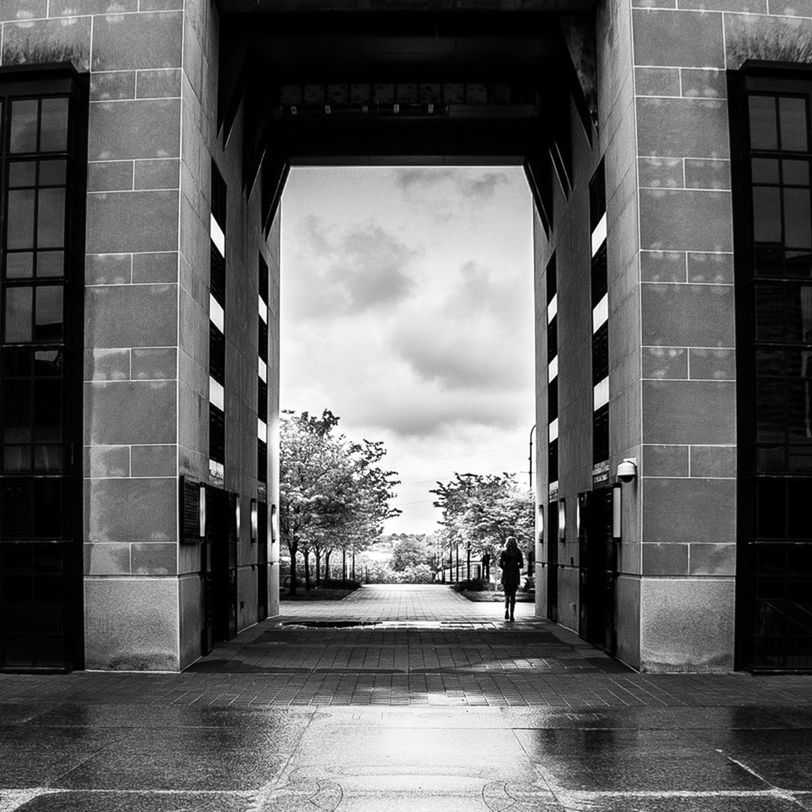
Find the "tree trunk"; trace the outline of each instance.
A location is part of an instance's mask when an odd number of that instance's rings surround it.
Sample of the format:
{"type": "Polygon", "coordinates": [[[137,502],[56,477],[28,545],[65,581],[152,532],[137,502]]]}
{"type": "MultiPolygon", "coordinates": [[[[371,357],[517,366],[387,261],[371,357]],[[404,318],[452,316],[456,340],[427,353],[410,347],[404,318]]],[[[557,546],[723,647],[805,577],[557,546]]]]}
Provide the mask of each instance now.
{"type": "Polygon", "coordinates": [[[315,582],[317,586],[320,585],[321,581],[320,570],[321,552],[319,547],[314,548],[315,577],[315,582]]]}
{"type": "Polygon", "coordinates": [[[311,581],[310,568],[310,552],[308,548],[303,552],[304,564],[304,571],[305,587],[307,591],[310,591],[312,587],[311,581]]]}
{"type": "Polygon", "coordinates": [[[330,559],[332,552],[332,548],[325,552],[324,571],[325,579],[330,579],[331,575],[330,570],[330,559]]]}
{"type": "Polygon", "coordinates": [[[296,557],[298,550],[298,543],[295,541],[287,543],[290,557],[291,565],[289,588],[289,594],[293,596],[297,594],[297,586],[296,557]]]}

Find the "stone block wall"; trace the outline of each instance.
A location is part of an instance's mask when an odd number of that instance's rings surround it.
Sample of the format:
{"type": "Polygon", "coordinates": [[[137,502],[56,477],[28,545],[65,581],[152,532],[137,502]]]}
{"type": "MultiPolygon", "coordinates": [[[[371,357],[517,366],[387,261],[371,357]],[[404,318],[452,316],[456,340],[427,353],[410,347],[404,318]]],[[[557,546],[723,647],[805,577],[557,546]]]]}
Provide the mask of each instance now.
{"type": "MultiPolygon", "coordinates": [[[[606,155],[610,324],[610,416],[612,468],[625,456],[638,458],[638,479],[623,488],[623,540],[620,546],[616,603],[619,658],[644,670],[727,670],[733,667],[736,546],[736,375],[732,213],[726,70],[739,68],[745,59],[812,62],[812,4],[779,0],[626,0],[600,3],[597,16],[600,134],[600,152],[606,155]]],[[[537,268],[542,270],[553,247],[557,249],[560,275],[562,250],[572,242],[567,235],[584,215],[574,192],[549,246],[538,228],[537,268]]],[[[574,476],[562,482],[560,494],[570,499],[577,487],[574,476]]],[[[559,321],[577,317],[559,307],[559,321]]],[[[560,440],[562,456],[574,441],[560,440]]]]}
{"type": "Polygon", "coordinates": [[[642,573],[648,598],[643,601],[641,623],[641,667],[652,670],[729,669],[733,664],[736,546],[736,421],[735,324],[729,130],[726,70],[739,68],[746,58],[780,61],[812,60],[812,5],[806,2],[694,0],[636,0],[632,13],[640,212],[641,351],[642,449],[642,573]]]}
{"type": "MultiPolygon", "coordinates": [[[[199,656],[201,608],[198,547],[178,544],[178,474],[189,474],[204,482],[208,475],[208,313],[210,160],[216,158],[229,184],[231,335],[228,360],[237,372],[228,407],[235,419],[228,438],[234,462],[225,485],[241,494],[246,518],[256,490],[256,333],[256,307],[258,251],[262,250],[278,274],[278,247],[265,247],[260,228],[258,195],[243,195],[239,136],[224,151],[216,129],[218,17],[212,0],[4,0],[0,7],[0,65],[70,61],[81,72],[90,72],[90,94],[86,249],[84,434],[85,438],[84,529],[86,667],[178,670],[199,656]]],[[[241,577],[241,627],[256,621],[256,577],[241,577]]],[[[257,557],[247,517],[243,522],[239,566],[249,572],[257,557]]],[[[275,400],[278,361],[269,372],[269,387],[275,400]]],[[[271,335],[278,329],[278,307],[270,313],[271,335]]]]}

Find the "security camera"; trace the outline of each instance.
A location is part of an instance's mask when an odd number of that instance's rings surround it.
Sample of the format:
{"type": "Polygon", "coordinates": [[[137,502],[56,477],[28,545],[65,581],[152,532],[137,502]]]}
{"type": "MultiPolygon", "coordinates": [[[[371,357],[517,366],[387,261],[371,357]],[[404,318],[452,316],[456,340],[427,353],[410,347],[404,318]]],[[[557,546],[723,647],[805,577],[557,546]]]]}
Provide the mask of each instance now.
{"type": "Polygon", "coordinates": [[[632,481],[636,477],[637,471],[637,462],[635,458],[626,458],[617,466],[617,476],[620,481],[627,483],[632,481]]]}

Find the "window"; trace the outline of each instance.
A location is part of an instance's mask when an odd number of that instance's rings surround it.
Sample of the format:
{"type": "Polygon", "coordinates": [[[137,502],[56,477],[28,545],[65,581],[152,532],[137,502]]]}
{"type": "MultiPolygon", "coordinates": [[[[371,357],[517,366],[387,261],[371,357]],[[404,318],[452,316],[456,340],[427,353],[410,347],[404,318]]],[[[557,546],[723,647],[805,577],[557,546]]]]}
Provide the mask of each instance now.
{"type": "Polygon", "coordinates": [[[812,669],[812,520],[809,505],[812,494],[812,228],[810,106],[812,102],[812,77],[806,74],[756,67],[740,72],[732,82],[732,142],[734,149],[734,207],[735,211],[738,381],[739,495],[738,660],[752,669],[812,669]]]}
{"type": "Polygon", "coordinates": [[[70,69],[32,69],[21,72],[6,68],[0,75],[0,356],[0,668],[66,668],[76,662],[73,631],[81,623],[74,610],[81,606],[81,452],[81,341],[84,262],[86,83],[70,69]]]}

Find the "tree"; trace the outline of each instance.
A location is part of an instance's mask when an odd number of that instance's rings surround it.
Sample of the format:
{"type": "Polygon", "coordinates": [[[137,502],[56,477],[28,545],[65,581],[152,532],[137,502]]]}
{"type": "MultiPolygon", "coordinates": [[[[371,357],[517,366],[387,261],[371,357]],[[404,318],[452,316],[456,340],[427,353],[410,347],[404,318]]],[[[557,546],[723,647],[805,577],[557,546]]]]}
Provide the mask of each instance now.
{"type": "Polygon", "coordinates": [[[386,452],[381,442],[354,443],[333,432],[340,419],[326,409],[319,418],[304,412],[298,416],[288,411],[284,412],[280,430],[280,527],[287,544],[291,559],[290,593],[295,595],[297,587],[296,555],[302,553],[306,586],[310,589],[310,555],[315,554],[317,581],[319,576],[321,555],[328,557],[335,548],[346,550],[362,549],[380,535],[385,519],[398,514],[398,510],[389,506],[398,482],[395,472],[382,470],[378,465],[386,452]]]}
{"type": "Polygon", "coordinates": [[[493,559],[509,535],[515,536],[526,555],[532,548],[534,533],[534,502],[530,493],[519,488],[512,474],[493,475],[463,474],[455,473],[453,479],[446,483],[438,482],[438,487],[430,491],[438,497],[433,504],[444,512],[440,522],[448,546],[464,545],[477,559],[488,554],[493,559]]]}
{"type": "Polygon", "coordinates": [[[396,571],[402,571],[423,565],[431,566],[434,562],[434,548],[428,536],[424,534],[401,534],[393,537],[393,553],[391,563],[391,568],[396,571]]]}

